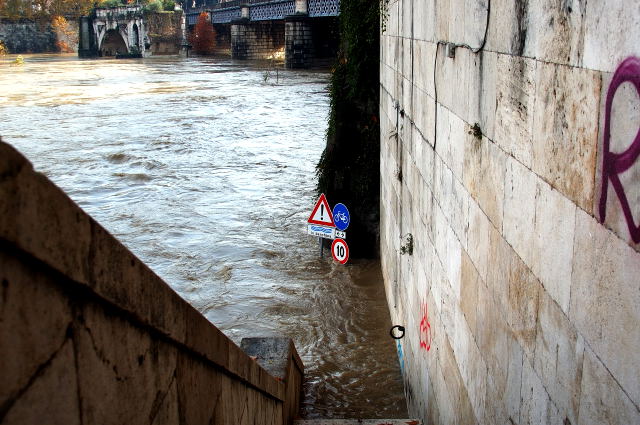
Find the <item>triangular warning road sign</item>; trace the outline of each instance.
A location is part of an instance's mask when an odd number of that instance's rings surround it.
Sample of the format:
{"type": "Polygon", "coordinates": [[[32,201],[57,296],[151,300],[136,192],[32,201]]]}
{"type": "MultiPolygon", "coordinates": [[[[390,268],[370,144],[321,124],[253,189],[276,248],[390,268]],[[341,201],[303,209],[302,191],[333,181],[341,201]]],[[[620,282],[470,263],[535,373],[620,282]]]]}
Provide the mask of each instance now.
{"type": "Polygon", "coordinates": [[[324,194],[321,194],[308,220],[308,223],[313,224],[329,226],[335,227],[333,219],[333,215],[330,208],[326,198],[324,194]]]}

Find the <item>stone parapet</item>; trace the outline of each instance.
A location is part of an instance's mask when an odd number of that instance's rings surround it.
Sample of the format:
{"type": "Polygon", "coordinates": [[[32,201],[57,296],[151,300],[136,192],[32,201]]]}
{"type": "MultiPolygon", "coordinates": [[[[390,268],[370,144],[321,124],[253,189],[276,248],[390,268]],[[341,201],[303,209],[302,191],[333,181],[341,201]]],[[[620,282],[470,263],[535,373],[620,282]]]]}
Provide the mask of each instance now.
{"type": "Polygon", "coordinates": [[[302,378],[302,365],[291,343],[287,356],[287,369],[296,369],[284,378],[272,376],[192,307],[178,296],[173,290],[45,177],[34,171],[30,163],[8,144],[0,143],[0,362],[0,423],[41,423],[45,417],[48,423],[80,423],[123,424],[148,423],[229,424],[256,423],[277,425],[291,422],[297,409],[302,378]]]}

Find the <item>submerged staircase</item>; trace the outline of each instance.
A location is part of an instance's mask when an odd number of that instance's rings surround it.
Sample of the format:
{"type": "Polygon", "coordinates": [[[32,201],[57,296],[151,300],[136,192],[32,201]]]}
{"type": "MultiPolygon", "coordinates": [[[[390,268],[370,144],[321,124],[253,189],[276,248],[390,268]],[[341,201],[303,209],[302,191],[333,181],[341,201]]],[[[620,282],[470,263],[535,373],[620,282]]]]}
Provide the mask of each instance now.
{"type": "MultiPolygon", "coordinates": [[[[291,340],[287,338],[275,338],[244,338],[241,343],[241,349],[269,373],[276,378],[289,384],[289,379],[299,379],[294,385],[287,385],[288,388],[301,388],[302,373],[303,367],[302,363],[291,340]],[[299,374],[287,368],[297,367],[299,374]]],[[[293,425],[421,425],[421,421],[414,419],[297,419],[293,421],[293,425]]],[[[295,412],[299,407],[300,399],[292,394],[293,402],[285,408],[290,409],[291,417],[296,416],[295,412]]]]}
{"type": "MultiPolygon", "coordinates": [[[[303,374],[303,365],[291,340],[287,338],[272,338],[244,338],[241,343],[241,349],[254,360],[270,374],[277,379],[289,384],[289,380],[297,379],[300,381],[286,387],[294,389],[301,389],[303,374]],[[292,366],[298,369],[298,374],[291,370],[292,366]]],[[[293,425],[422,425],[421,421],[414,419],[297,419],[293,421],[293,425]]],[[[291,394],[287,399],[293,399],[292,403],[287,405],[285,409],[290,409],[291,417],[296,417],[295,411],[299,408],[300,399],[298,395],[291,394]]]]}

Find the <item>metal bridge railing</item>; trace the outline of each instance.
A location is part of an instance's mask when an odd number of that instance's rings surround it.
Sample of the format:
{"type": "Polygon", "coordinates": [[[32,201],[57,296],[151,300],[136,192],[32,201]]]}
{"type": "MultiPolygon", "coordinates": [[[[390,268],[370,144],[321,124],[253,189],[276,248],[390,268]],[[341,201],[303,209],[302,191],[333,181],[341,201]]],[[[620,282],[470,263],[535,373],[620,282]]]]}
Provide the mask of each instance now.
{"type": "Polygon", "coordinates": [[[277,0],[264,3],[250,5],[250,20],[255,21],[279,19],[283,19],[287,16],[295,14],[295,2],[292,0],[277,0]]]}
{"type": "Polygon", "coordinates": [[[308,0],[308,12],[310,17],[338,16],[340,13],[340,0],[308,0]]]}
{"type": "MultiPolygon", "coordinates": [[[[272,20],[279,20],[295,13],[295,0],[234,0],[232,1],[219,3],[209,6],[202,6],[198,8],[191,8],[186,11],[187,21],[187,25],[194,25],[197,19],[197,15],[203,11],[209,11],[213,23],[228,23],[241,17],[241,6],[245,5],[249,6],[249,17],[251,21],[272,20]]],[[[338,16],[340,13],[340,0],[308,0],[308,11],[309,17],[317,17],[338,16]]]]}

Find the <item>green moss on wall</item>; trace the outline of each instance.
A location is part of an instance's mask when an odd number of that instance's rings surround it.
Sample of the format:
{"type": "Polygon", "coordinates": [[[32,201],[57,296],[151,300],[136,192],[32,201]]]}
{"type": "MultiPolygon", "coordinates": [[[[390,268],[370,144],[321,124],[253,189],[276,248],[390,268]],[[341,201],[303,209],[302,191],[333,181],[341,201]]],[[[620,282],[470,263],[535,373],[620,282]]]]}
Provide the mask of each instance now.
{"type": "Polygon", "coordinates": [[[325,193],[332,204],[342,202],[350,209],[351,223],[347,232],[351,254],[355,257],[371,257],[377,255],[379,226],[379,156],[380,152],[379,135],[379,25],[380,15],[378,2],[369,0],[343,0],[341,4],[340,27],[342,45],[337,63],[332,73],[330,85],[331,108],[327,133],[327,146],[317,167],[318,181],[318,191],[325,193]]]}

